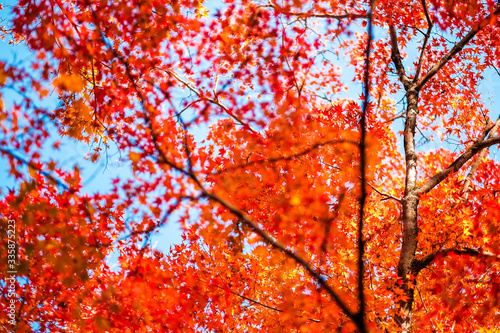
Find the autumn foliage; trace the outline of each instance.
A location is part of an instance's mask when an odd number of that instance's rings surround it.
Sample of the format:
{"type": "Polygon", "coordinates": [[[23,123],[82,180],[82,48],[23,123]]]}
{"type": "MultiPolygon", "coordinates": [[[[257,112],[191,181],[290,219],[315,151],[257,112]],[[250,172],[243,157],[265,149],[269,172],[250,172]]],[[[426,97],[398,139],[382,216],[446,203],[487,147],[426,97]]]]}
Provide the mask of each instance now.
{"type": "Polygon", "coordinates": [[[5,306],[0,313],[0,328],[5,332],[495,332],[500,326],[500,165],[495,153],[500,142],[497,94],[500,80],[500,8],[496,1],[433,0],[383,1],[256,1],[140,0],[118,1],[86,0],[24,0],[7,7],[0,37],[7,43],[27,45],[33,57],[22,63],[0,59],[0,154],[14,188],[3,187],[0,199],[0,283],[2,304],[9,304],[9,234],[16,241],[15,319],[5,306]],[[63,146],[77,142],[89,145],[88,163],[96,163],[115,151],[132,176],[114,179],[98,193],[88,193],[82,181],[81,166],[62,163],[63,146]],[[172,222],[181,225],[183,241],[162,252],[151,246],[150,238],[172,222]]]}

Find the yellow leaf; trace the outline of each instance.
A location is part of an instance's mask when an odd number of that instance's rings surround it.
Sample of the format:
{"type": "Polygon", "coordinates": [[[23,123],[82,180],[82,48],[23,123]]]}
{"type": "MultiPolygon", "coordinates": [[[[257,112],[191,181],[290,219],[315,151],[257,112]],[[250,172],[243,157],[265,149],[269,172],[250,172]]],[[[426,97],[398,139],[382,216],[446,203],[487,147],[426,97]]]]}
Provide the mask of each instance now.
{"type": "Polygon", "coordinates": [[[92,117],[91,108],[86,105],[84,101],[80,98],[76,100],[73,103],[74,112],[83,119],[86,120],[90,120],[92,117]]]}
{"type": "Polygon", "coordinates": [[[57,89],[59,93],[61,93],[65,91],[76,93],[81,91],[84,87],[84,83],[82,79],[78,76],[66,74],[63,74],[59,76],[53,81],[53,84],[57,89]]]}
{"type": "Polygon", "coordinates": [[[28,169],[29,173],[31,177],[36,178],[37,176],[37,169],[30,165],[29,164],[28,169]]]}
{"type": "Polygon", "coordinates": [[[251,252],[255,255],[259,257],[267,257],[269,253],[268,249],[264,246],[258,246],[251,252]]]}
{"type": "Polygon", "coordinates": [[[197,18],[207,17],[208,15],[208,11],[205,7],[200,4],[199,4],[195,11],[197,18]]]}
{"type": "Polygon", "coordinates": [[[130,160],[136,163],[140,160],[141,156],[140,154],[132,151],[130,151],[129,156],[130,160]]]}

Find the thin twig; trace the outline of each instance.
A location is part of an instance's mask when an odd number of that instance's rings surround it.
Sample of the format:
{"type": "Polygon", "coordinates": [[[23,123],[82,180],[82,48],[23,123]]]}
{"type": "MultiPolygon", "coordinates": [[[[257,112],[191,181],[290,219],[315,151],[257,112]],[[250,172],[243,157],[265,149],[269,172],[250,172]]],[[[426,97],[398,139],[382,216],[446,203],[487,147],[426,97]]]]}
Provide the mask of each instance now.
{"type": "MultiPolygon", "coordinates": [[[[225,292],[228,291],[232,294],[243,299],[248,301],[256,305],[258,305],[268,309],[271,310],[279,312],[285,312],[284,310],[268,305],[251,298],[233,291],[229,288],[227,286],[225,287],[220,286],[201,279],[197,280],[200,281],[220,289],[224,290],[225,292]]],[[[321,322],[321,320],[310,318],[307,319],[314,322],[321,322]]],[[[302,317],[304,316],[300,316],[298,317],[302,317]]]]}
{"type": "MultiPolygon", "coordinates": [[[[465,201],[467,201],[471,190],[470,184],[475,173],[488,150],[488,148],[481,149],[468,174],[465,179],[462,190],[462,194],[465,201]]],[[[500,115],[499,117],[493,126],[489,126],[489,120],[484,131],[480,139],[482,141],[485,139],[487,135],[490,135],[490,133],[494,133],[500,124],[500,115]]]]}
{"type": "MultiPolygon", "coordinates": [[[[424,308],[427,313],[429,314],[428,308],[427,307],[424,301],[420,290],[417,284],[415,284],[416,288],[418,292],[424,308]]],[[[430,321],[433,330],[435,333],[435,326],[431,318],[430,321]]]]}
{"type": "Polygon", "coordinates": [[[398,203],[402,203],[402,199],[400,198],[395,197],[389,194],[383,192],[379,190],[371,184],[367,182],[368,187],[369,186],[376,192],[380,195],[386,197],[388,199],[392,199],[398,202],[398,203]]]}

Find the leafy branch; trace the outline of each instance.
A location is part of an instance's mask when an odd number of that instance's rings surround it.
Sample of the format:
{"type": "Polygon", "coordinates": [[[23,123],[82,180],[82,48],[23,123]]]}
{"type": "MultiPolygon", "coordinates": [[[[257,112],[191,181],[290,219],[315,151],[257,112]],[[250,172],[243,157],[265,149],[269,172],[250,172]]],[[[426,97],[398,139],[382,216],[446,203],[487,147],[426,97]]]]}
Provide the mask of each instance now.
{"type": "Polygon", "coordinates": [[[480,31],[491,23],[493,18],[497,16],[500,12],[500,8],[498,5],[492,14],[490,14],[484,18],[477,24],[447,53],[438,61],[416,85],[415,88],[417,91],[421,90],[424,85],[435,75],[436,75],[441,68],[458,53],[477,35],[480,31]]]}
{"type": "Polygon", "coordinates": [[[293,16],[303,18],[323,18],[339,20],[350,19],[366,19],[370,17],[370,14],[366,13],[351,13],[339,14],[323,13],[301,12],[293,12],[287,11],[277,4],[270,1],[267,5],[264,5],[260,7],[272,8],[281,14],[289,16],[293,16]]]}
{"type": "Polygon", "coordinates": [[[329,286],[323,276],[313,268],[314,267],[303,258],[293,251],[288,249],[260,227],[245,213],[214,193],[209,191],[201,182],[194,171],[191,161],[191,153],[186,141],[184,141],[184,145],[188,160],[188,171],[169,160],[159,145],[157,136],[149,116],[146,110],[147,100],[140,90],[131,72],[130,65],[126,59],[118,53],[108,41],[100,27],[99,21],[96,13],[89,4],[94,17],[95,23],[100,32],[102,39],[105,43],[124,66],[128,77],[134,89],[138,95],[140,102],[144,111],[145,119],[148,122],[154,146],[161,158],[160,162],[165,164],[187,176],[194,182],[201,191],[203,196],[219,204],[231,213],[254,231],[266,243],[275,249],[281,252],[304,268],[316,281],[332,298],[341,309],[358,327],[361,333],[367,332],[364,324],[363,317],[359,312],[354,312],[350,310],[346,303],[333,288],[329,286]]]}
{"type": "Polygon", "coordinates": [[[433,176],[422,186],[416,190],[416,194],[422,194],[427,193],[430,191],[442,181],[451,173],[455,173],[469,160],[475,155],[483,149],[499,143],[500,143],[500,137],[494,137],[492,138],[477,142],[470,147],[460,156],[452,163],[445,169],[439,172],[433,176]]]}
{"type": "Polygon", "coordinates": [[[500,259],[500,256],[487,251],[481,251],[476,249],[470,248],[466,248],[452,247],[454,248],[443,249],[439,250],[427,255],[421,259],[415,261],[414,268],[414,273],[416,274],[431,264],[439,257],[443,257],[448,255],[452,253],[459,255],[467,255],[479,257],[500,259]]]}
{"type": "MultiPolygon", "coordinates": [[[[470,184],[475,173],[485,155],[487,151],[487,147],[480,150],[480,151],[476,159],[471,167],[469,172],[464,181],[462,190],[462,194],[465,200],[467,200],[471,189],[470,184]]],[[[484,131],[483,132],[479,140],[482,141],[491,133],[495,133],[498,128],[500,124],[500,116],[493,126],[489,126],[489,119],[484,131]]]]}
{"type": "Polygon", "coordinates": [[[231,166],[223,169],[223,170],[217,172],[217,174],[224,172],[232,171],[238,169],[244,168],[255,165],[267,163],[273,163],[283,161],[289,161],[302,156],[306,155],[323,146],[329,145],[333,145],[347,143],[354,145],[358,145],[358,143],[354,141],[348,140],[326,140],[328,141],[320,142],[316,143],[305,149],[301,151],[291,155],[265,159],[251,161],[244,164],[231,166]]]}

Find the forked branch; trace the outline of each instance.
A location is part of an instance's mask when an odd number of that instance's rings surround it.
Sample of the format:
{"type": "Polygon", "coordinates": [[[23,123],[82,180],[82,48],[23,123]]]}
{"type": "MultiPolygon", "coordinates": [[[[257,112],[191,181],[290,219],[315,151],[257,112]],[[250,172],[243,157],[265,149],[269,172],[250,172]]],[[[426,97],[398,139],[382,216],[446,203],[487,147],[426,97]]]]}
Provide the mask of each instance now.
{"type": "MultiPolygon", "coordinates": [[[[469,194],[471,190],[470,184],[474,175],[486,153],[488,149],[483,147],[479,153],[470,170],[468,174],[465,179],[462,190],[462,195],[467,202],[469,194]]],[[[489,120],[483,133],[478,141],[483,141],[491,133],[495,133],[498,128],[500,124],[500,116],[492,127],[489,121],[489,120]]]]}
{"type": "Polygon", "coordinates": [[[477,142],[469,148],[451,164],[445,169],[432,176],[426,184],[416,190],[416,194],[422,194],[427,193],[430,191],[442,181],[451,173],[457,172],[463,165],[481,150],[489,147],[496,144],[500,143],[500,137],[495,137],[479,142],[477,142]]]}
{"type": "Polygon", "coordinates": [[[472,28],[468,34],[464,37],[447,53],[433,66],[416,86],[416,90],[420,90],[433,76],[437,74],[440,69],[467,45],[469,41],[473,39],[477,33],[481,31],[485,27],[489,25],[493,21],[492,19],[500,13],[500,7],[497,7],[494,12],[483,19],[476,25],[472,28]]]}

